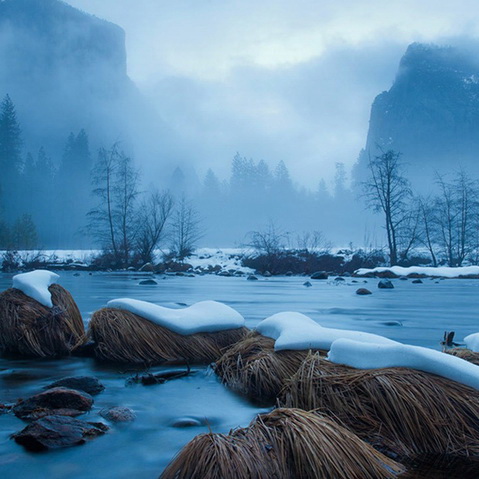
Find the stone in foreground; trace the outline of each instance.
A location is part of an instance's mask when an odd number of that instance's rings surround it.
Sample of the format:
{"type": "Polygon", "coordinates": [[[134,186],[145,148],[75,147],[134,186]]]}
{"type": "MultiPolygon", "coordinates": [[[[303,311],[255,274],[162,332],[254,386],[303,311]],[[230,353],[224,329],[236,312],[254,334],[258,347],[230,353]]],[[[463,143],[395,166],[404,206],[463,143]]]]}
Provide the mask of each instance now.
{"type": "Polygon", "coordinates": [[[62,387],[81,391],[85,392],[91,395],[96,395],[103,391],[106,388],[100,382],[97,378],[89,376],[77,376],[73,377],[66,377],[56,381],[49,385],[44,388],[46,389],[50,389],[58,387],[62,387]]]}
{"type": "Polygon", "coordinates": [[[73,446],[82,444],[88,440],[103,434],[108,430],[107,426],[101,423],[91,423],[68,417],[55,415],[51,415],[37,420],[27,426],[21,431],[11,437],[19,444],[23,446],[28,450],[34,452],[73,446]]]}
{"type": "Polygon", "coordinates": [[[91,396],[84,392],[60,387],[56,387],[18,402],[13,409],[15,415],[21,419],[26,420],[34,420],[52,415],[69,416],[77,416],[85,412],[90,410],[93,404],[93,400],[91,396]]]}

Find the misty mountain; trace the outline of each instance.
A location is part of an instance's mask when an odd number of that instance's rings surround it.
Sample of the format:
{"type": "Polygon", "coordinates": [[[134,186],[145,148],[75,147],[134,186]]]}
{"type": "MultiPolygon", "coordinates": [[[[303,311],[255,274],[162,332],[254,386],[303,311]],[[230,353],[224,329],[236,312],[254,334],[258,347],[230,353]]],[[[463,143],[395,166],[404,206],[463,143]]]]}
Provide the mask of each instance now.
{"type": "Polygon", "coordinates": [[[118,140],[128,141],[133,134],[131,127],[135,123],[131,120],[144,112],[141,97],[127,74],[125,43],[125,32],[118,26],[78,10],[59,0],[3,0],[0,5],[0,97],[9,94],[15,104],[26,143],[24,148],[36,151],[42,146],[53,156],[61,153],[66,138],[70,131],[78,131],[83,128],[88,132],[93,143],[106,143],[118,140]]]}
{"type": "Polygon", "coordinates": [[[359,171],[364,171],[369,156],[377,155],[380,148],[384,150],[392,149],[402,153],[403,160],[408,165],[409,175],[414,180],[426,180],[431,183],[435,171],[446,172],[459,166],[479,174],[479,134],[479,66],[477,54],[473,55],[471,47],[445,47],[415,43],[410,45],[401,60],[394,83],[389,91],[383,92],[375,98],[371,110],[369,129],[365,151],[360,154],[359,171]]]}

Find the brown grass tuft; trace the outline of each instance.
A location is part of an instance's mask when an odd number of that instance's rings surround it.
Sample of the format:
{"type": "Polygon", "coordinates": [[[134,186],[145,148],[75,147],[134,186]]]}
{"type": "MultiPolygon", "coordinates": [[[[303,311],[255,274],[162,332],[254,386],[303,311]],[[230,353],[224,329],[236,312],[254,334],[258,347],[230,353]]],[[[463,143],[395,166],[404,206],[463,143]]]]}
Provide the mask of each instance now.
{"type": "Polygon", "coordinates": [[[477,365],[479,365],[479,354],[478,352],[474,352],[468,349],[464,348],[454,348],[452,349],[447,349],[445,352],[454,356],[460,357],[460,358],[477,365]]]}
{"type": "Polygon", "coordinates": [[[252,332],[241,341],[229,348],[217,362],[214,367],[215,371],[229,388],[256,401],[274,404],[276,398],[284,385],[286,379],[288,379],[297,371],[301,364],[308,355],[308,351],[274,351],[274,340],[254,332],[252,332]]]}
{"type": "Polygon", "coordinates": [[[311,355],[287,384],[280,397],[280,403],[285,406],[317,411],[337,419],[347,428],[379,449],[403,456],[410,456],[418,454],[442,454],[479,455],[479,395],[478,391],[458,383],[433,375],[405,368],[393,368],[370,370],[357,370],[346,366],[336,365],[331,369],[331,363],[317,355],[311,355]]]}
{"type": "Polygon", "coordinates": [[[244,337],[248,330],[244,328],[233,329],[212,333],[200,333],[189,335],[181,335],[125,310],[114,308],[103,308],[93,314],[89,324],[89,334],[96,344],[95,352],[98,358],[117,362],[148,365],[163,363],[176,363],[207,364],[219,358],[223,349],[238,341],[244,337]]]}
{"type": "Polygon", "coordinates": [[[68,355],[76,348],[84,343],[86,338],[82,318],[77,306],[70,293],[60,285],[54,284],[49,287],[52,296],[53,308],[46,307],[17,289],[12,288],[0,293],[0,351],[2,355],[16,354],[33,357],[55,357],[68,355]]]}
{"type": "Polygon", "coordinates": [[[227,478],[248,479],[268,479],[272,478],[291,479],[392,479],[403,470],[402,466],[384,456],[362,441],[356,436],[331,420],[317,415],[296,409],[277,409],[270,413],[259,416],[246,428],[233,431],[228,435],[212,434],[203,434],[193,439],[174,459],[162,474],[161,479],[223,479],[227,478]]]}

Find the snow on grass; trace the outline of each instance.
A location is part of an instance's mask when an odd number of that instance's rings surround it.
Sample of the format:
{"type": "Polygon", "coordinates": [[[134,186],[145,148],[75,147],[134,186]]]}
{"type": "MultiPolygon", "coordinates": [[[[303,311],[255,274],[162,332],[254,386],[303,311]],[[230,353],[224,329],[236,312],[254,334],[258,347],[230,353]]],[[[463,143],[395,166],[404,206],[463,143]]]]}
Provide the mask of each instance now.
{"type": "Polygon", "coordinates": [[[222,303],[214,301],[204,301],[196,303],[188,307],[180,309],[173,309],[164,307],[148,302],[127,298],[120,298],[108,302],[108,307],[126,310],[159,325],[182,335],[189,335],[197,333],[211,333],[231,329],[241,328],[245,325],[245,321],[242,315],[232,308],[222,303]]]}
{"type": "Polygon", "coordinates": [[[473,333],[475,334],[471,334],[464,338],[464,342],[465,342],[467,348],[474,352],[479,352],[479,333],[473,333]]]}
{"type": "Polygon", "coordinates": [[[413,273],[433,277],[438,277],[457,278],[461,276],[470,276],[479,275],[479,266],[448,267],[427,267],[415,266],[409,267],[394,266],[390,267],[377,267],[372,269],[362,268],[355,271],[356,275],[361,276],[370,273],[380,273],[389,271],[399,276],[406,276],[413,273]]]}
{"type": "Polygon", "coordinates": [[[402,367],[414,369],[441,376],[479,390],[479,366],[473,364],[458,357],[427,348],[396,343],[392,344],[377,344],[360,342],[349,339],[338,339],[332,345],[328,357],[331,362],[343,364],[360,369],[374,369],[379,368],[402,367]]]}
{"type": "Polygon", "coordinates": [[[201,248],[184,260],[188,263],[192,265],[194,269],[199,268],[206,270],[209,266],[213,267],[219,265],[223,271],[234,270],[246,273],[252,273],[253,269],[242,266],[242,258],[244,254],[244,250],[231,248],[221,249],[220,250],[208,248],[201,248]]]}
{"type": "Polygon", "coordinates": [[[13,288],[20,290],[26,295],[34,299],[46,307],[52,308],[53,306],[49,286],[57,282],[59,275],[46,270],[36,270],[31,272],[19,274],[13,277],[13,288]]]}
{"type": "Polygon", "coordinates": [[[329,350],[333,341],[339,338],[347,338],[354,339],[358,341],[388,344],[395,342],[385,337],[365,332],[327,328],[321,326],[306,315],[296,312],[282,312],[271,316],[260,322],[256,328],[259,333],[275,340],[275,350],[297,350],[318,349],[329,350]]]}

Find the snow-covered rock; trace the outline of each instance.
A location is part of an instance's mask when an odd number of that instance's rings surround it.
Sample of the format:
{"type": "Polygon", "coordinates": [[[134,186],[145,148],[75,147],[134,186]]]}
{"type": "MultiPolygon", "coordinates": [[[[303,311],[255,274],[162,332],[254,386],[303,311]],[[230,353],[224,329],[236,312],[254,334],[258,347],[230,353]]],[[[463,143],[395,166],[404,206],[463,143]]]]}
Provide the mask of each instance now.
{"type": "Polygon", "coordinates": [[[338,339],[332,345],[328,357],[331,362],[343,364],[360,369],[371,369],[397,367],[404,367],[414,369],[441,376],[479,390],[479,366],[473,364],[458,357],[424,347],[405,345],[400,343],[390,344],[377,344],[361,342],[348,339],[338,339]]]}
{"type": "Polygon", "coordinates": [[[475,352],[479,352],[479,333],[475,333],[469,335],[464,338],[464,342],[465,342],[467,348],[475,352]]]}
{"type": "Polygon", "coordinates": [[[198,333],[211,333],[231,329],[241,328],[245,325],[245,321],[242,315],[232,308],[222,303],[214,301],[204,301],[196,303],[188,307],[180,309],[172,309],[147,302],[128,298],[120,298],[108,302],[108,307],[126,310],[159,325],[182,335],[188,335],[198,333]]]}
{"type": "Polygon", "coordinates": [[[316,349],[329,350],[333,342],[339,338],[349,338],[364,342],[369,342],[387,344],[395,342],[385,337],[365,332],[327,328],[321,326],[306,315],[296,312],[282,312],[271,316],[260,322],[256,328],[259,333],[275,340],[275,350],[299,350],[316,349]]]}
{"type": "Polygon", "coordinates": [[[13,277],[13,288],[20,290],[26,295],[34,299],[43,305],[50,308],[53,307],[49,286],[57,282],[59,275],[46,270],[36,270],[31,272],[19,274],[13,277]]]}
{"type": "Polygon", "coordinates": [[[413,274],[422,275],[432,277],[436,277],[457,278],[463,276],[465,277],[470,276],[479,276],[479,266],[447,267],[425,267],[417,266],[409,267],[393,266],[391,267],[378,267],[370,269],[362,268],[355,271],[355,275],[362,276],[369,274],[391,272],[398,276],[407,276],[413,274]]]}

